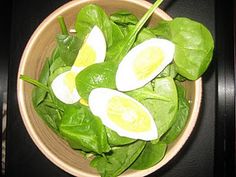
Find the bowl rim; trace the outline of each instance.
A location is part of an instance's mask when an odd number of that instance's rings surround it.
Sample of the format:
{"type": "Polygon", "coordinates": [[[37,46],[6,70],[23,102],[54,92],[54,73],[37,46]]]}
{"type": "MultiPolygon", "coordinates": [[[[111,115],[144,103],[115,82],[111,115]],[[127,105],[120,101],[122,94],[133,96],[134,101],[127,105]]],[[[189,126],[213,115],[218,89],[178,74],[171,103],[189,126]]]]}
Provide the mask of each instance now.
{"type": "MultiPolygon", "coordinates": [[[[53,151],[48,148],[42,141],[38,136],[34,129],[26,110],[23,90],[24,90],[24,86],[23,82],[20,78],[21,73],[24,73],[25,70],[26,60],[31,50],[31,46],[37,39],[42,30],[56,18],[61,14],[66,11],[67,11],[77,5],[82,4],[90,0],[74,0],[69,2],[68,2],[58,8],[45,18],[33,33],[28,42],[27,43],[20,61],[17,77],[17,96],[18,104],[22,120],[27,130],[27,131],[34,143],[45,156],[52,162],[63,170],[75,176],[88,177],[97,177],[97,175],[92,175],[90,174],[75,168],[65,163],[53,153],[53,151]]],[[[177,144],[176,148],[172,149],[167,159],[166,156],[157,164],[150,168],[143,170],[138,170],[137,173],[131,174],[126,174],[120,175],[124,177],[129,177],[144,176],[152,173],[162,167],[170,161],[179,152],[182,147],[186,142],[191,134],[196,124],[201,103],[202,95],[202,79],[200,78],[195,81],[195,95],[198,95],[198,97],[195,97],[195,101],[193,105],[192,115],[192,119],[187,123],[191,125],[187,126],[179,140],[182,143],[177,144]]],[[[119,0],[125,2],[131,2],[135,4],[147,8],[153,5],[149,2],[142,0],[119,0]]],[[[161,9],[157,8],[154,13],[165,17],[165,20],[171,20],[172,18],[161,9]]],[[[97,2],[94,0],[90,2],[97,2]]]]}

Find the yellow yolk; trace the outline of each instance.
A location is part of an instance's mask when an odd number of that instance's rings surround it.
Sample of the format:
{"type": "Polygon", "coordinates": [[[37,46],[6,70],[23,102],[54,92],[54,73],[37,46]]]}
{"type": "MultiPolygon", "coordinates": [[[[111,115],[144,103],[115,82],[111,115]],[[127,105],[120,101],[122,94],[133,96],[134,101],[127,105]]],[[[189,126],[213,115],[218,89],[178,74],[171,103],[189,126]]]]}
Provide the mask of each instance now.
{"type": "Polygon", "coordinates": [[[65,75],[64,80],[65,86],[66,84],[69,90],[71,94],[72,93],[76,87],[75,81],[76,73],[74,72],[69,72],[65,75]]]}
{"type": "Polygon", "coordinates": [[[74,63],[74,66],[79,67],[86,67],[90,65],[95,63],[96,59],[96,52],[94,50],[89,44],[85,43],[81,48],[76,59],[74,63]]]}
{"type": "Polygon", "coordinates": [[[81,104],[85,106],[88,106],[88,104],[87,100],[86,100],[82,98],[81,97],[80,102],[81,104]]]}
{"type": "Polygon", "coordinates": [[[133,70],[138,80],[142,80],[147,78],[155,72],[156,70],[161,64],[164,58],[164,57],[163,53],[161,49],[154,46],[153,46],[140,52],[134,62],[133,70]]]}
{"type": "Polygon", "coordinates": [[[122,128],[128,131],[135,132],[141,132],[149,130],[151,126],[150,117],[147,112],[143,111],[142,107],[133,101],[129,99],[123,97],[117,96],[113,96],[108,102],[107,114],[111,121],[112,121],[117,125],[122,128]]]}

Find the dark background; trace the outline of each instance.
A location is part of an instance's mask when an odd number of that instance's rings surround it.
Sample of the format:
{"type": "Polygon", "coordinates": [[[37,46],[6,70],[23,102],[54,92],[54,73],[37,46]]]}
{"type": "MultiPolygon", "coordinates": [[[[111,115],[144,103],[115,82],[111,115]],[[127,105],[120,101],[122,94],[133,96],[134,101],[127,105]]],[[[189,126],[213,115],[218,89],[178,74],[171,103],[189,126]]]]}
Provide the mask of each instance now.
{"type": "MultiPolygon", "coordinates": [[[[156,172],[150,175],[152,177],[156,176],[161,177],[181,177],[185,176],[190,177],[229,177],[234,176],[235,164],[235,112],[234,97],[235,93],[234,84],[234,67],[235,63],[234,58],[234,15],[235,5],[232,1],[210,0],[166,0],[160,7],[173,17],[182,16],[190,18],[203,23],[211,32],[215,40],[215,52],[213,60],[208,70],[203,77],[203,98],[199,118],[196,126],[188,141],[177,155],[166,165],[156,172]]],[[[67,177],[72,176],[57,167],[42,154],[33,142],[26,131],[19,113],[16,96],[16,79],[19,62],[22,54],[27,42],[34,31],[37,27],[50,13],[63,4],[67,2],[66,0],[42,0],[38,1],[26,0],[8,1],[7,5],[1,6],[1,16],[2,22],[1,33],[0,78],[0,104],[2,100],[2,92],[8,90],[8,111],[7,134],[6,176],[13,177],[67,177]]]]}

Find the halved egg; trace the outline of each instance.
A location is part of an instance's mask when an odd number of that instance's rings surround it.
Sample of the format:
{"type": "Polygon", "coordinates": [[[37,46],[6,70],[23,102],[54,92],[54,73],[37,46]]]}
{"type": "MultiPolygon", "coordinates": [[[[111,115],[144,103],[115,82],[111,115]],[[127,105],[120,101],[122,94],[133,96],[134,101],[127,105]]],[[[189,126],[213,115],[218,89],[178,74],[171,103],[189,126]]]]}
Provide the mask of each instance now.
{"type": "Polygon", "coordinates": [[[118,90],[123,91],[128,91],[133,90],[139,88],[143,86],[153,79],[169,64],[173,61],[174,54],[175,50],[175,46],[170,40],[155,38],[147,40],[131,49],[128,53],[123,59],[119,65],[116,75],[116,85],[118,90]]]}
{"type": "Polygon", "coordinates": [[[94,26],[91,31],[86,38],[80,50],[79,51],[75,61],[70,71],[68,71],[57,76],[53,81],[51,85],[53,92],[58,99],[64,103],[68,104],[72,104],[75,103],[80,100],[81,97],[79,95],[77,91],[75,83],[75,79],[78,73],[88,66],[95,63],[99,63],[104,61],[106,53],[106,43],[105,38],[102,32],[98,26],[94,26]]]}
{"type": "Polygon", "coordinates": [[[97,88],[92,90],[89,96],[88,102],[91,112],[95,115],[99,117],[104,125],[111,129],[115,131],[121,136],[137,139],[145,140],[147,141],[156,139],[158,136],[157,132],[157,128],[153,118],[151,114],[146,107],[144,107],[141,103],[129,96],[121,92],[107,88],[97,88]]]}

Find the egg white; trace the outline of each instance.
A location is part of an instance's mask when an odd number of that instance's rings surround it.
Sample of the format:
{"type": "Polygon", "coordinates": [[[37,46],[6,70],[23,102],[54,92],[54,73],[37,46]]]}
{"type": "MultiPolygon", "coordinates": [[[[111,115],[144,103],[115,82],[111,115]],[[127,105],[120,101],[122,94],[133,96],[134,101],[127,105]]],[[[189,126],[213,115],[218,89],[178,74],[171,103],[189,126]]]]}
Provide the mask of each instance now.
{"type": "MultiPolygon", "coordinates": [[[[77,102],[81,98],[78,93],[76,88],[73,88],[73,90],[71,93],[68,87],[65,83],[64,80],[67,74],[73,71],[67,71],[57,76],[53,81],[51,85],[51,87],[55,96],[61,101],[64,103],[68,104],[72,104],[77,102]]],[[[74,81],[75,83],[75,80],[74,81]]]]}
{"type": "Polygon", "coordinates": [[[116,132],[121,136],[127,137],[135,139],[140,139],[148,141],[149,140],[153,140],[157,138],[158,137],[157,128],[153,118],[149,111],[140,103],[138,101],[127,95],[118,91],[107,88],[97,88],[93,90],[92,90],[89,96],[88,103],[91,111],[94,115],[99,117],[104,125],[116,132]],[[132,100],[138,104],[143,107],[144,111],[149,115],[151,122],[151,129],[147,131],[143,132],[133,132],[127,131],[123,129],[110,120],[107,113],[108,103],[110,99],[115,96],[122,96],[120,97],[128,98],[132,100]]]}
{"type": "Polygon", "coordinates": [[[153,38],[148,40],[147,40],[131,49],[128,53],[123,59],[119,65],[118,68],[116,75],[116,85],[118,90],[123,91],[128,91],[136,89],[142,87],[153,79],[169,64],[173,61],[174,54],[175,50],[175,45],[170,41],[165,39],[153,38]],[[132,68],[134,65],[135,60],[137,56],[138,56],[140,52],[152,46],[158,47],[162,52],[163,55],[164,53],[164,57],[162,62],[150,76],[142,80],[137,79],[137,78],[132,68]]]}
{"type": "Polygon", "coordinates": [[[103,33],[98,26],[95,25],[86,39],[86,43],[90,45],[95,51],[96,55],[96,61],[95,63],[103,62],[105,58],[106,54],[106,41],[103,33]]]}

